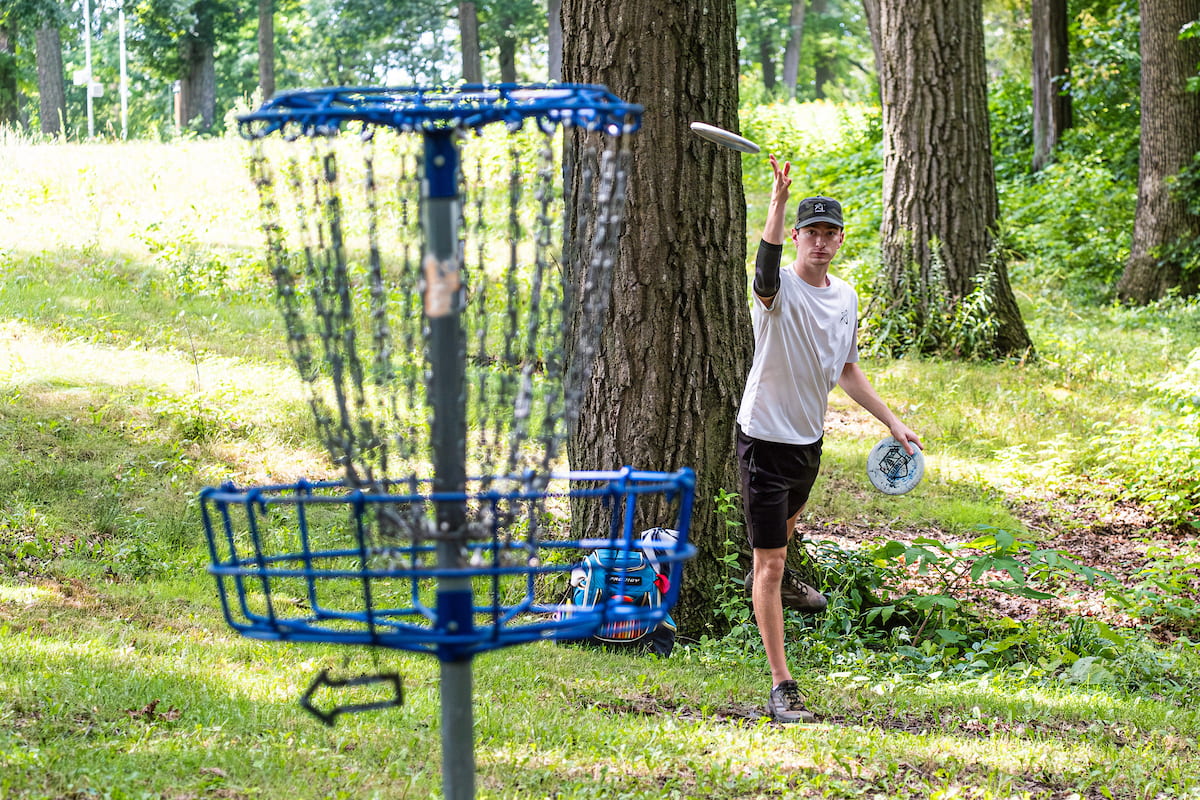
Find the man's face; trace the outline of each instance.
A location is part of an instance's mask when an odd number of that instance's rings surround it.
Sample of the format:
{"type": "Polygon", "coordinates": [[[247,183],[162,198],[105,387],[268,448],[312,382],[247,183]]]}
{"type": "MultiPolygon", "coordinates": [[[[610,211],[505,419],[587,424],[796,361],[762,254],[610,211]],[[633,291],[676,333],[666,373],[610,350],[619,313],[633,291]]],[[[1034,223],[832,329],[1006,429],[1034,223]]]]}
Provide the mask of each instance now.
{"type": "Polygon", "coordinates": [[[844,230],[834,225],[823,222],[792,230],[792,238],[797,247],[797,255],[802,264],[810,264],[816,266],[828,266],[842,245],[844,238],[844,230]]]}

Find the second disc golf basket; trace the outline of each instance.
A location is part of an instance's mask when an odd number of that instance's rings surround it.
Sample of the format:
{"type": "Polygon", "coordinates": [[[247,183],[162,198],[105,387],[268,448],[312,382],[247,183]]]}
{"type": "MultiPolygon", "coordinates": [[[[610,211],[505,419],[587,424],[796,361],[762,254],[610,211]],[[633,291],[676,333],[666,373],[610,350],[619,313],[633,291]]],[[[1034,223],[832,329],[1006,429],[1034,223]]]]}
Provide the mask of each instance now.
{"type": "MultiPolygon", "coordinates": [[[[472,659],[477,653],[530,641],[587,638],[609,625],[660,623],[677,598],[682,562],[696,551],[687,541],[694,487],[692,471],[652,472],[626,467],[585,471],[565,469],[565,445],[588,387],[612,288],[613,262],[624,213],[629,137],[640,125],[641,111],[599,86],[499,86],[434,89],[328,89],[282,94],[239,122],[254,146],[251,160],[277,301],[316,426],[341,479],[249,488],[228,485],[203,490],[200,505],[226,621],[243,635],[258,639],[364,645],[430,653],[441,661],[442,782],[447,799],[474,796],[472,659]],[[613,599],[585,609],[566,604],[570,571],[590,550],[650,551],[669,587],[663,605],[639,605],[618,585],[613,599]],[[640,537],[642,528],[673,528],[675,536],[640,537]],[[571,530],[572,508],[588,530],[571,530]]],[[[305,696],[306,705],[329,723],[339,714],[381,704],[349,705],[322,713],[309,700],[315,689],[339,685],[322,675],[305,696]]]]}

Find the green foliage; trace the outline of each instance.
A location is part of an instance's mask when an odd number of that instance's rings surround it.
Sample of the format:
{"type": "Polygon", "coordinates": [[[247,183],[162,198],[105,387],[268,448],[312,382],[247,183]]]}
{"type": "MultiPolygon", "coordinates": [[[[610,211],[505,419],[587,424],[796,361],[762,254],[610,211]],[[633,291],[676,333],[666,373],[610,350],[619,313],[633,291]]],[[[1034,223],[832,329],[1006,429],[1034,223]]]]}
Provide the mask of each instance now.
{"type": "Polygon", "coordinates": [[[1076,155],[1072,147],[1076,135],[1068,131],[1059,159],[1032,176],[1018,178],[999,185],[1002,227],[1001,242],[1012,253],[1010,275],[1015,281],[1027,276],[1036,283],[1075,292],[1091,302],[1109,295],[1128,258],[1136,199],[1136,185],[1119,181],[1107,159],[1100,154],[1076,155]]]}
{"type": "MultiPolygon", "coordinates": [[[[819,101],[806,103],[787,102],[745,106],[740,110],[743,134],[760,145],[764,153],[774,153],[783,161],[791,161],[792,193],[796,198],[819,194],[838,198],[844,207],[846,220],[846,239],[838,257],[843,269],[854,270],[860,261],[877,262],[878,231],[882,221],[882,119],[878,109],[859,104],[819,101]]],[[[746,175],[744,181],[749,207],[748,235],[756,246],[772,180],[768,162],[762,159],[743,159],[746,175]]],[[[749,258],[753,259],[754,247],[749,247],[749,258]]]]}
{"type": "Polygon", "coordinates": [[[1136,618],[1148,624],[1169,628],[1193,637],[1200,631],[1200,569],[1200,542],[1193,540],[1183,542],[1180,548],[1170,548],[1147,540],[1147,562],[1137,574],[1135,583],[1121,591],[1108,592],[1110,602],[1136,618]]]}
{"type": "Polygon", "coordinates": [[[713,615],[715,619],[710,631],[700,637],[700,647],[707,657],[741,657],[760,641],[756,626],[753,621],[751,605],[745,590],[739,555],[734,539],[743,538],[739,495],[722,489],[714,499],[718,518],[723,520],[725,537],[723,541],[724,552],[720,559],[723,575],[713,594],[713,615]]]}
{"type": "Polygon", "coordinates": [[[922,281],[917,264],[911,264],[895,281],[881,270],[866,293],[867,305],[860,312],[860,352],[875,356],[901,357],[906,355],[937,356],[971,360],[989,360],[997,356],[995,347],[998,322],[993,312],[994,302],[992,289],[995,278],[994,270],[983,271],[975,277],[976,286],[966,297],[956,298],[950,293],[938,253],[936,246],[928,277],[922,281]]]}
{"type": "Polygon", "coordinates": [[[1084,8],[1074,17],[1071,29],[1071,78],[1066,88],[1071,94],[1076,140],[1069,147],[1081,156],[1093,153],[1101,153],[1118,181],[1136,183],[1139,150],[1138,133],[1140,120],[1140,52],[1138,35],[1140,28],[1138,4],[1127,0],[1102,9],[1084,8]]]}
{"type": "Polygon", "coordinates": [[[332,86],[385,84],[396,71],[405,77],[400,83],[442,82],[456,74],[450,70],[452,42],[447,39],[448,4],[432,0],[406,0],[382,4],[363,0],[304,0],[295,12],[281,15],[277,27],[279,32],[286,32],[279,43],[295,42],[295,46],[282,48],[278,56],[281,70],[277,80],[281,89],[315,85],[332,86]]]}

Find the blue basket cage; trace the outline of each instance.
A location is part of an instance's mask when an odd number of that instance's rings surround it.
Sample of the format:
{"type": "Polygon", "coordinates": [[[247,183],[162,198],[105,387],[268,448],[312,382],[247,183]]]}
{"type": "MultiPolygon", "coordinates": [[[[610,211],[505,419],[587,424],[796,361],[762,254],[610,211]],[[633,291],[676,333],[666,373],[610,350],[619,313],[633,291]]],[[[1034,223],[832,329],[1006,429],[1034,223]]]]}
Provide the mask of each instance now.
{"type": "Polygon", "coordinates": [[[503,491],[490,488],[456,495],[425,492],[378,494],[348,489],[340,482],[309,483],[242,489],[229,485],[201,492],[201,511],[222,608],[229,624],[243,635],[254,639],[367,645],[436,654],[443,661],[463,659],[484,651],[537,640],[584,639],[613,622],[659,623],[677,599],[683,561],[696,554],[687,538],[696,478],[689,468],[666,474],[625,468],[617,471],[570,472],[532,486],[503,491]],[[669,589],[662,606],[648,607],[613,601],[586,609],[538,598],[566,593],[565,577],[584,555],[597,547],[630,550],[653,546],[655,559],[669,571],[669,589]],[[465,502],[474,514],[462,567],[449,569],[437,565],[437,540],[425,509],[442,502],[465,502]],[[548,503],[603,503],[609,527],[591,538],[558,539],[544,529],[540,515],[548,503]],[[641,503],[666,500],[677,518],[665,521],[678,537],[646,544],[634,533],[641,503]],[[437,591],[440,580],[466,578],[473,588],[464,596],[437,591]]]}

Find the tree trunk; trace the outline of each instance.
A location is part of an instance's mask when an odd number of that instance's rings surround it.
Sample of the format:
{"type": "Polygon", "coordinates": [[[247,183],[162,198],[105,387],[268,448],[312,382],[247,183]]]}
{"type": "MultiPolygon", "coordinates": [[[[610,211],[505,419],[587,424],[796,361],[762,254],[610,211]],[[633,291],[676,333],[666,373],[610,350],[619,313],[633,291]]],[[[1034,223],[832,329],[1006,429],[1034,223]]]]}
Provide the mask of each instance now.
{"type": "Polygon", "coordinates": [[[904,303],[908,276],[915,270],[921,288],[935,291],[943,278],[950,302],[956,303],[974,291],[980,280],[990,276],[989,311],[994,328],[990,350],[996,355],[1024,354],[1032,346],[1008,281],[1006,266],[993,251],[998,202],[992,162],[987,101],[981,0],[880,0],[877,20],[881,59],[879,64],[884,132],[884,215],[881,236],[882,255],[896,300],[904,303]]]}
{"type": "Polygon", "coordinates": [[[1071,98],[1064,88],[1069,75],[1069,49],[1067,0],[1032,0],[1032,82],[1034,150],[1032,168],[1036,172],[1048,163],[1062,134],[1072,123],[1072,109],[1071,98]]]}
{"type": "Polygon", "coordinates": [[[1200,0],[1141,0],[1141,130],[1138,195],[1131,252],[1116,291],[1125,302],[1144,304],[1166,296],[1173,289],[1189,295],[1197,292],[1200,273],[1183,268],[1200,245],[1200,216],[1189,212],[1186,202],[1171,191],[1168,181],[1190,163],[1200,148],[1200,92],[1188,91],[1186,84],[1200,62],[1200,39],[1179,40],[1178,33],[1184,25],[1200,17],[1200,0]]]}
{"type": "Polygon", "coordinates": [[[259,85],[262,102],[270,99],[275,93],[275,46],[274,23],[274,0],[259,0],[258,7],[258,28],[257,32],[259,85]]]}
{"type": "MultiPolygon", "coordinates": [[[[813,87],[815,99],[822,100],[826,98],[825,87],[832,79],[833,75],[830,62],[821,51],[814,52],[814,76],[813,87]]],[[[810,0],[810,6],[809,11],[811,15],[822,16],[827,13],[827,0],[810,0]]],[[[819,44],[821,39],[816,39],[819,44]]]]}
{"type": "Polygon", "coordinates": [[[500,78],[502,83],[513,83],[517,82],[516,59],[517,40],[512,22],[503,18],[500,22],[500,34],[497,42],[498,52],[498,64],[500,71],[500,78]]]}
{"type": "Polygon", "coordinates": [[[15,21],[11,21],[0,23],[0,126],[7,125],[16,126],[19,122],[19,89],[15,49],[17,33],[15,21]]]}
{"type": "Polygon", "coordinates": [[[45,26],[38,30],[36,36],[36,51],[40,128],[42,133],[48,136],[59,136],[65,131],[66,121],[66,98],[61,35],[57,26],[45,26]]]}
{"type": "Polygon", "coordinates": [[[877,76],[879,75],[883,58],[881,48],[882,33],[880,22],[880,0],[862,0],[862,6],[867,23],[873,50],[877,76]]]}
{"type": "Polygon", "coordinates": [[[459,19],[461,43],[463,80],[469,84],[479,84],[483,82],[482,67],[482,60],[479,41],[478,18],[476,2],[459,2],[459,19]]]}
{"type": "Polygon", "coordinates": [[[552,82],[559,82],[562,78],[563,44],[562,9],[562,0],[548,0],[548,80],[552,82]]]}
{"type": "Polygon", "coordinates": [[[196,21],[195,31],[181,42],[182,75],[180,81],[180,122],[182,128],[204,133],[211,131],[215,121],[216,89],[215,64],[215,9],[209,0],[203,0],[195,5],[196,21]]]}
{"type": "Polygon", "coordinates": [[[205,133],[212,129],[215,118],[215,61],[213,44],[190,38],[184,46],[185,53],[184,72],[180,80],[181,98],[180,122],[183,128],[205,133]]]}
{"type": "Polygon", "coordinates": [[[787,89],[790,98],[796,98],[800,52],[803,39],[804,23],[807,4],[806,0],[792,0],[790,9],[788,29],[788,37],[783,59],[782,74],[782,81],[787,89]]]}
{"type": "Polygon", "coordinates": [[[769,92],[773,92],[776,85],[775,51],[773,39],[769,30],[763,30],[759,42],[759,54],[764,88],[769,92]]]}
{"type": "MultiPolygon", "coordinates": [[[[745,202],[738,154],[690,135],[687,122],[701,119],[736,131],[738,127],[738,85],[735,0],[624,0],[618,8],[585,0],[563,0],[564,80],[607,85],[620,98],[646,107],[642,130],[632,136],[628,216],[620,242],[608,323],[583,404],[578,430],[568,449],[572,468],[583,469],[630,465],[646,469],[693,468],[698,476],[691,537],[701,552],[686,568],[676,617],[684,633],[700,634],[712,620],[712,598],[727,575],[716,558],[725,551],[726,525],[716,514],[714,496],[738,485],[733,452],[734,419],[752,354],[745,255],[745,202]]],[[[590,521],[575,516],[572,524],[586,531],[590,521]]]]}

